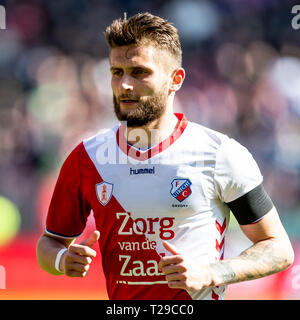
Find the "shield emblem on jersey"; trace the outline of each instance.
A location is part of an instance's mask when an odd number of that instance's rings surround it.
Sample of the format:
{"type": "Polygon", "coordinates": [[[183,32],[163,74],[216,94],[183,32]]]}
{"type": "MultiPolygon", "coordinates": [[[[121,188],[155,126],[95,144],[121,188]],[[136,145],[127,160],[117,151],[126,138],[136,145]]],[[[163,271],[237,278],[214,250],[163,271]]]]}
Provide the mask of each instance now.
{"type": "Polygon", "coordinates": [[[99,202],[104,206],[109,202],[112,196],[113,190],[113,184],[103,181],[102,183],[96,184],[96,192],[99,202]]]}
{"type": "Polygon", "coordinates": [[[174,179],[171,183],[172,186],[170,191],[171,195],[175,198],[180,202],[184,201],[184,200],[190,196],[192,192],[191,187],[190,187],[192,183],[191,182],[189,179],[174,179]]]}

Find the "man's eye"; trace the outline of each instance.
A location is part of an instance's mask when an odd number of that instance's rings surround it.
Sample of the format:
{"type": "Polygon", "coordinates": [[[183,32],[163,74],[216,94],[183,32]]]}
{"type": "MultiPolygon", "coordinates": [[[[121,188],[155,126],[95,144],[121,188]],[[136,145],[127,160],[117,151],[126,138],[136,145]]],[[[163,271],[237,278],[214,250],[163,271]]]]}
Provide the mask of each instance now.
{"type": "Polygon", "coordinates": [[[112,73],[112,75],[117,76],[121,76],[122,75],[122,71],[120,70],[113,70],[112,73]]]}
{"type": "Polygon", "coordinates": [[[137,70],[133,70],[132,74],[135,75],[146,75],[147,73],[147,71],[142,69],[135,69],[137,70]]]}

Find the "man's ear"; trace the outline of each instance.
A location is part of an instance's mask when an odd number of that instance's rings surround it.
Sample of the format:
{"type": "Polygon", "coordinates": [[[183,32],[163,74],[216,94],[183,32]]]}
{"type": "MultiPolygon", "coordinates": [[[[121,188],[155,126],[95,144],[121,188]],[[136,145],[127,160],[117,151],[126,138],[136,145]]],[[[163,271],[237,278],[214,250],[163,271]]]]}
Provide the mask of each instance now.
{"type": "Polygon", "coordinates": [[[175,92],[179,90],[181,87],[185,78],[185,70],[182,68],[177,68],[172,72],[171,79],[172,77],[171,82],[170,89],[168,89],[172,92],[175,92]]]}

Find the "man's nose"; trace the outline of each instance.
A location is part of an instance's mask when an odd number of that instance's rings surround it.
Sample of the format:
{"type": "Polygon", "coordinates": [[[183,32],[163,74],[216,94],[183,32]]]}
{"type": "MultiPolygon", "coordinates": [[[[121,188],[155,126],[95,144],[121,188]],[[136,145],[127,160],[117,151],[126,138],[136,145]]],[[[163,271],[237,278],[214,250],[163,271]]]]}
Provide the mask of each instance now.
{"type": "Polygon", "coordinates": [[[122,83],[122,88],[127,91],[132,91],[133,90],[133,86],[125,83],[123,85],[122,83]]]}
{"type": "Polygon", "coordinates": [[[121,84],[122,89],[126,91],[133,91],[133,85],[129,78],[127,77],[123,77],[121,84]]]}

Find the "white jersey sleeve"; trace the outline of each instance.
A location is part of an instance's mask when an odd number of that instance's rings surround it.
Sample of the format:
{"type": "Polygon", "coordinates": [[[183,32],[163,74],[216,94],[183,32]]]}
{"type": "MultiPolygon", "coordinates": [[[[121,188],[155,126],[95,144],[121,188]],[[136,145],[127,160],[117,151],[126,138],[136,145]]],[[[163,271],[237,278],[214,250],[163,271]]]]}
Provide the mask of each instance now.
{"type": "Polygon", "coordinates": [[[216,190],[221,201],[226,203],[237,199],[250,191],[262,183],[263,178],[259,168],[256,162],[249,151],[243,146],[235,140],[226,136],[223,140],[216,158],[215,177],[216,190]]]}

